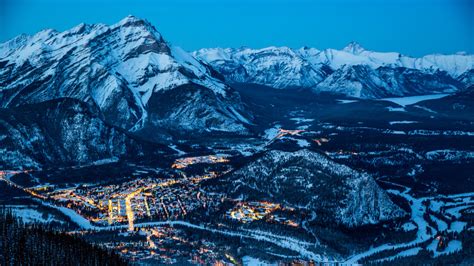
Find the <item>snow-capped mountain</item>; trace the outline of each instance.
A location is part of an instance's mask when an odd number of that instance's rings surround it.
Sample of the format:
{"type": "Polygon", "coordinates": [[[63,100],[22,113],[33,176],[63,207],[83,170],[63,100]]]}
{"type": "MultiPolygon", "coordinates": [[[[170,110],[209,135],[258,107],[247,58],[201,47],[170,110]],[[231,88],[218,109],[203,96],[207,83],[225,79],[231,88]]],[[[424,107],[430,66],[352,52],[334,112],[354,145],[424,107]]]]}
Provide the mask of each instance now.
{"type": "Polygon", "coordinates": [[[346,47],[341,50],[331,49],[319,50],[312,48],[302,48],[298,50],[302,57],[314,64],[327,64],[333,69],[338,69],[345,65],[367,65],[374,69],[382,66],[401,67],[416,69],[428,72],[433,72],[440,70],[448,72],[451,76],[456,77],[469,70],[474,68],[474,55],[469,55],[460,53],[451,55],[434,54],[424,56],[419,58],[407,56],[397,52],[378,52],[366,50],[359,44],[355,42],[351,42],[346,47]]]}
{"type": "Polygon", "coordinates": [[[331,69],[324,65],[312,64],[306,60],[296,51],[287,47],[269,47],[264,49],[254,50],[248,48],[234,49],[223,49],[219,48],[203,49],[192,53],[197,57],[209,63],[230,82],[247,83],[252,83],[271,86],[277,88],[311,87],[323,80],[326,76],[332,72],[331,69]]]}
{"type": "Polygon", "coordinates": [[[90,25],[82,24],[64,32],[45,30],[31,36],[21,35],[0,45],[0,107],[11,107],[40,102],[63,97],[74,98],[98,107],[104,117],[106,122],[137,134],[157,130],[161,132],[167,130],[167,126],[172,125],[182,131],[205,132],[210,131],[245,132],[249,116],[244,110],[239,95],[214,75],[213,70],[179,48],[168,44],[156,29],[146,21],[132,16],[128,16],[116,24],[109,26],[101,24],[90,25]]]}
{"type": "Polygon", "coordinates": [[[370,98],[393,96],[416,95],[422,93],[451,92],[464,88],[468,85],[461,79],[457,82],[453,80],[466,74],[474,68],[474,55],[459,54],[451,55],[429,55],[418,58],[406,56],[396,52],[376,52],[366,50],[358,44],[353,42],[342,50],[330,49],[321,50],[305,47],[298,49],[293,49],[286,47],[272,47],[261,49],[242,48],[238,49],[222,48],[202,49],[192,53],[197,57],[210,64],[230,82],[241,83],[255,83],[281,89],[295,87],[312,88],[318,91],[329,91],[341,93],[352,96],[370,98]]]}
{"type": "Polygon", "coordinates": [[[291,152],[273,150],[265,153],[260,157],[239,169],[223,180],[222,184],[232,196],[246,200],[268,200],[299,208],[303,208],[315,213],[316,219],[321,222],[333,222],[350,227],[376,223],[401,217],[405,214],[399,207],[392,202],[383,189],[379,187],[370,175],[356,171],[346,166],[333,161],[323,154],[307,150],[302,150],[291,152]]]}
{"type": "Polygon", "coordinates": [[[365,98],[380,98],[390,96],[397,96],[418,95],[438,93],[449,93],[454,92],[463,87],[463,84],[453,78],[444,71],[437,71],[434,73],[427,73],[420,70],[401,67],[389,67],[385,66],[374,69],[367,65],[344,65],[312,89],[316,91],[326,91],[339,93],[354,97],[365,98]]]}

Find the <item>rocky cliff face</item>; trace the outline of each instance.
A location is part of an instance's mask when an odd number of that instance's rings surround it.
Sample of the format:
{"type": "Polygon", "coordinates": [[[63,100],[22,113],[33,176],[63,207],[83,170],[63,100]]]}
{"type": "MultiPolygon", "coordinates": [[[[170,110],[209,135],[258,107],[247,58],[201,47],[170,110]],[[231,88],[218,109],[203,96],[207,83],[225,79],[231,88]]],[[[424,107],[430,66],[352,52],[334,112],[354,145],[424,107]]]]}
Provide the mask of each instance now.
{"type": "MultiPolygon", "coordinates": [[[[0,169],[36,169],[45,166],[77,165],[93,163],[97,161],[115,161],[120,158],[143,156],[145,149],[141,143],[131,138],[122,132],[104,123],[95,112],[82,102],[74,99],[58,99],[50,101],[8,109],[1,109],[0,118],[0,169]]],[[[156,152],[160,150],[157,146],[156,152]]]]}
{"type": "Polygon", "coordinates": [[[405,213],[391,201],[385,192],[378,186],[370,175],[358,172],[346,166],[336,163],[324,155],[307,150],[301,150],[294,152],[287,152],[274,150],[265,153],[264,155],[231,174],[226,180],[226,184],[229,194],[247,199],[256,197],[286,204],[293,207],[304,208],[315,213],[318,220],[322,222],[335,223],[350,227],[372,224],[401,217],[405,213]]]}
{"type": "Polygon", "coordinates": [[[219,79],[210,67],[198,61],[182,50],[167,43],[156,29],[146,21],[130,16],[116,24],[108,26],[102,24],[90,25],[83,24],[64,32],[45,30],[33,36],[21,36],[0,45],[0,106],[6,108],[14,107],[67,97],[80,100],[98,108],[107,123],[131,132],[153,130],[156,125],[168,125],[162,120],[173,120],[173,115],[182,113],[189,118],[176,121],[178,127],[197,133],[210,131],[245,132],[250,116],[244,109],[238,94],[219,79]],[[177,101],[158,104],[157,98],[166,93],[174,94],[177,101]],[[204,98],[210,98],[209,102],[200,100],[204,98]],[[155,117],[161,117],[155,122],[155,117]]]}
{"type": "Polygon", "coordinates": [[[465,85],[466,89],[467,88],[470,86],[474,85],[474,69],[471,69],[458,76],[458,81],[465,85]]]}
{"type": "Polygon", "coordinates": [[[355,65],[353,66],[344,66],[337,70],[323,81],[314,87],[313,90],[318,92],[325,91],[338,93],[354,97],[363,98],[372,98],[395,97],[440,93],[453,93],[464,87],[462,83],[456,80],[443,71],[439,71],[429,74],[416,69],[412,69],[401,67],[394,68],[392,67],[381,67],[373,69],[366,65],[355,65]]]}
{"type": "Polygon", "coordinates": [[[469,73],[474,69],[474,56],[465,54],[445,55],[429,55],[419,58],[409,57],[396,52],[388,53],[370,51],[366,50],[356,43],[351,43],[342,50],[329,49],[321,50],[313,48],[292,49],[287,47],[270,47],[262,49],[251,49],[247,48],[233,49],[212,48],[198,50],[192,54],[210,64],[230,82],[241,83],[253,83],[281,89],[298,87],[303,88],[310,88],[316,91],[329,91],[362,98],[376,98],[392,96],[402,96],[450,92],[460,90],[470,85],[469,73]]]}
{"type": "Polygon", "coordinates": [[[230,82],[237,83],[251,83],[271,86],[275,88],[284,88],[313,87],[324,79],[324,78],[333,71],[327,66],[323,64],[312,64],[303,58],[298,52],[286,47],[269,47],[264,49],[254,50],[248,48],[236,49],[222,49],[218,48],[210,49],[204,49],[194,52],[195,56],[209,63],[230,82]]]}

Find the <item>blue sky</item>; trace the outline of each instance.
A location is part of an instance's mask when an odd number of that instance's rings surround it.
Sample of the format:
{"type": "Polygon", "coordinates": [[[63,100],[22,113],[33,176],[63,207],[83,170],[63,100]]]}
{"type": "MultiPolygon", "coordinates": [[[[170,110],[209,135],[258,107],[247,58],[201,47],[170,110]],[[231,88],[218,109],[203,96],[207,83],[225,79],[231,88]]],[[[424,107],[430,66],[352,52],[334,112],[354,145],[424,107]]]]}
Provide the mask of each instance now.
{"type": "Polygon", "coordinates": [[[430,53],[454,53],[460,51],[474,53],[474,0],[278,0],[165,0],[85,0],[81,1],[63,0],[0,0],[0,43],[22,33],[32,34],[44,28],[53,28],[61,31],[72,27],[82,22],[112,24],[129,14],[144,18],[152,22],[168,41],[187,50],[192,50],[204,47],[235,47],[246,46],[257,48],[273,45],[295,47],[307,46],[319,48],[341,48],[351,41],[357,41],[367,49],[383,51],[399,51],[405,54],[417,56],[430,53]]]}

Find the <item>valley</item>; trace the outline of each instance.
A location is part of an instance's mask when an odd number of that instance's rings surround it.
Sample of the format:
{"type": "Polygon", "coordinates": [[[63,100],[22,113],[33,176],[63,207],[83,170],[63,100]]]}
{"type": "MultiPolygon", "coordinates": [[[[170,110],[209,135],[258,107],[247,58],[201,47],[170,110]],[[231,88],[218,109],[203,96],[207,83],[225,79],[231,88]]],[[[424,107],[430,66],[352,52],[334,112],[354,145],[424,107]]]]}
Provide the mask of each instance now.
{"type": "MultiPolygon", "coordinates": [[[[454,169],[462,163],[465,169],[472,167],[473,127],[470,121],[453,121],[436,114],[436,125],[432,122],[431,113],[424,116],[412,111],[411,107],[422,102],[406,105],[404,112],[391,112],[385,107],[396,104],[384,101],[353,101],[341,103],[340,96],[327,96],[311,105],[281,105],[275,108],[276,113],[256,118],[262,121],[275,121],[254,130],[262,132],[251,138],[209,138],[191,146],[191,141],[173,146],[181,152],[163,163],[149,162],[140,166],[140,162],[128,162],[129,175],[123,177],[119,172],[108,178],[93,178],[107,171],[108,163],[80,168],[68,166],[59,172],[44,170],[2,171],[2,181],[24,191],[29,205],[58,210],[69,225],[72,234],[78,234],[99,244],[119,251],[124,256],[136,261],[153,261],[163,263],[177,263],[184,260],[204,264],[218,261],[231,263],[252,257],[264,261],[301,261],[352,263],[382,263],[420,256],[435,258],[459,254],[471,247],[474,201],[470,172],[458,171],[457,176],[462,182],[454,181],[447,172],[439,172],[438,163],[454,169]],[[219,183],[244,165],[268,151],[277,150],[295,152],[302,149],[312,150],[336,161],[367,172],[374,176],[376,181],[407,214],[392,221],[383,222],[384,226],[364,225],[364,238],[372,240],[374,244],[361,245],[354,233],[340,225],[329,226],[331,234],[321,232],[329,225],[314,218],[324,215],[290,200],[296,192],[289,190],[280,196],[268,195],[258,190],[243,190],[239,196],[217,188],[219,183]],[[337,107],[341,114],[355,109],[359,110],[357,119],[338,120],[338,114],[319,112],[337,107]],[[91,175],[86,180],[103,180],[99,183],[69,181],[67,173],[72,176],[91,175]],[[373,112],[373,108],[380,109],[378,117],[365,116],[365,112],[373,112]],[[416,121],[416,123],[395,123],[386,121],[416,121]],[[62,176],[61,181],[51,183],[58,174],[62,176]],[[279,232],[285,232],[284,238],[279,232]]],[[[25,201],[25,195],[9,204],[25,201]]],[[[255,106],[267,104],[263,102],[255,102],[255,106]]]]}
{"type": "MultiPolygon", "coordinates": [[[[2,242],[17,248],[17,263],[26,253],[22,248],[29,234],[54,235],[88,245],[132,265],[277,265],[281,264],[374,265],[449,264],[470,265],[474,263],[474,89],[473,78],[474,56],[464,53],[413,57],[394,52],[370,51],[353,42],[341,50],[331,49],[272,47],[258,49],[244,48],[209,48],[187,52],[167,41],[149,21],[128,15],[115,24],[81,24],[66,31],[44,30],[33,35],[22,35],[0,44],[0,212],[5,223],[23,231],[22,237],[3,231],[9,238],[2,242]]],[[[8,250],[1,250],[0,263],[8,261],[8,250]]]]}

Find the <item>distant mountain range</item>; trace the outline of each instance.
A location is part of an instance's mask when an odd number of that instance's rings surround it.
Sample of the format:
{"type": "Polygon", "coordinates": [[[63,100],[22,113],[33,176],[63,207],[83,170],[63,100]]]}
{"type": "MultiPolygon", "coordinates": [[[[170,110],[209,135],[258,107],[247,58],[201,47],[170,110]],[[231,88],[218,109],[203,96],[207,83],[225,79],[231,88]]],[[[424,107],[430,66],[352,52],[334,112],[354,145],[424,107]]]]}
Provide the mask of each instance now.
{"type": "Polygon", "coordinates": [[[281,89],[302,88],[308,88],[317,92],[326,91],[339,93],[354,97],[369,98],[376,98],[392,96],[403,96],[445,92],[453,92],[464,88],[472,84],[474,64],[474,55],[461,54],[449,55],[429,55],[419,58],[410,57],[394,52],[387,53],[367,51],[358,44],[353,42],[341,50],[330,49],[322,50],[311,48],[292,49],[287,47],[270,47],[261,49],[239,48],[211,48],[195,51],[193,55],[209,63],[231,83],[253,83],[281,89]]]}

